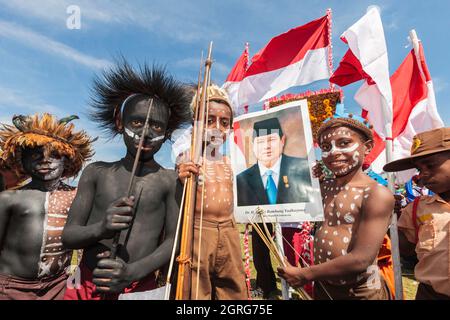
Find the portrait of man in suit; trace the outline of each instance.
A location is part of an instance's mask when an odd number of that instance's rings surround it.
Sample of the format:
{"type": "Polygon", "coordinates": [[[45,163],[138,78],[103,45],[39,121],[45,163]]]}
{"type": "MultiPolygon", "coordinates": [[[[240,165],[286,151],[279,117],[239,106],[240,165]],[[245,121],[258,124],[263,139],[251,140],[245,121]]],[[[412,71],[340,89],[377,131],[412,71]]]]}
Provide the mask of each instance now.
{"type": "Polygon", "coordinates": [[[253,152],[257,160],[255,164],[237,175],[236,179],[237,183],[237,206],[243,206],[310,202],[309,196],[311,188],[311,181],[310,170],[307,158],[292,157],[283,153],[284,147],[286,143],[286,135],[284,134],[278,118],[274,117],[253,123],[253,152]]]}

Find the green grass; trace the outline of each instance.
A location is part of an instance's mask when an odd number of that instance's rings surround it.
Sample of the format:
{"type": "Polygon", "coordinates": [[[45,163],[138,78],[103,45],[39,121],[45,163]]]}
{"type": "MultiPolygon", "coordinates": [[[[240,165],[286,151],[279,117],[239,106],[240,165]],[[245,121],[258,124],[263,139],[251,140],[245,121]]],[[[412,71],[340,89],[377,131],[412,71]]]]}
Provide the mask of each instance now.
{"type": "MultiPolygon", "coordinates": [[[[414,277],[414,270],[404,269],[402,271],[402,280],[405,300],[414,300],[417,289],[418,284],[414,277]]],[[[252,257],[250,257],[250,269],[251,277],[250,281],[252,290],[256,287],[256,271],[253,264],[252,257]]],[[[245,263],[244,249],[243,242],[245,231],[245,225],[239,223],[238,227],[240,232],[241,238],[241,245],[243,262],[245,263]]],[[[277,296],[274,298],[281,300],[281,281],[277,276],[277,286],[279,291],[277,296]]],[[[272,265],[275,271],[277,266],[273,257],[272,260],[272,265]]],[[[249,240],[250,256],[251,254],[251,243],[252,239],[250,235],[249,240]]],[[[293,299],[299,299],[297,294],[293,294],[293,299]]],[[[259,300],[263,298],[251,298],[255,300],[259,300]]]]}

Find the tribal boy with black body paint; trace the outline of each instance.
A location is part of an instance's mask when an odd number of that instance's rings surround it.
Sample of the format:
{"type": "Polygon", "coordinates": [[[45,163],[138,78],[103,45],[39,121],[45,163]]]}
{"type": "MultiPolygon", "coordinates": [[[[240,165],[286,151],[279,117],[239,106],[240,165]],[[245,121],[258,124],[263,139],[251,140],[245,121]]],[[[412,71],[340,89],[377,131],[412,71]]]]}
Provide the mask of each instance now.
{"type": "Polygon", "coordinates": [[[389,291],[377,265],[377,256],[388,228],[392,211],[394,207],[394,198],[391,192],[362,172],[362,165],[365,157],[373,147],[373,138],[371,130],[364,124],[351,118],[333,118],[321,126],[318,132],[318,139],[324,164],[334,173],[335,178],[321,182],[325,219],[316,233],[314,245],[314,259],[316,265],[306,268],[287,267],[278,269],[278,274],[295,287],[299,287],[310,281],[315,281],[314,290],[314,298],[339,300],[344,299],[356,300],[367,299],[373,300],[390,299],[389,291]]]}
{"type": "Polygon", "coordinates": [[[137,71],[124,61],[95,81],[92,105],[92,118],[113,136],[122,134],[127,151],[125,157],[115,162],[96,162],[90,165],[84,170],[79,183],[80,191],[74,201],[63,236],[63,243],[70,248],[84,249],[81,265],[81,289],[67,290],[65,299],[117,299],[120,293],[145,291],[156,287],[154,272],[168,263],[173,244],[179,208],[176,197],[177,176],[173,170],[164,169],[155,161],[154,156],[166,139],[170,138],[171,133],[184,122],[191,120],[190,98],[183,86],[166,74],[165,70],[144,65],[137,71]],[[131,198],[127,198],[127,188],[151,99],[153,100],[149,123],[149,129],[145,135],[131,198]],[[116,259],[109,259],[113,235],[122,230],[127,231],[122,233],[116,259]],[[165,239],[160,243],[160,236],[164,230],[165,239]]]}
{"type": "Polygon", "coordinates": [[[8,190],[0,193],[0,300],[46,300],[63,298],[67,277],[66,269],[70,263],[70,251],[62,245],[61,236],[70,206],[76,193],[76,189],[63,183],[62,179],[76,176],[84,164],[93,154],[91,147],[91,139],[83,132],[74,132],[72,124],[57,120],[47,113],[42,116],[23,117],[24,121],[14,127],[5,124],[0,131],[0,147],[1,151],[0,166],[10,168],[16,172],[17,176],[31,176],[31,182],[15,190],[8,190]]]}

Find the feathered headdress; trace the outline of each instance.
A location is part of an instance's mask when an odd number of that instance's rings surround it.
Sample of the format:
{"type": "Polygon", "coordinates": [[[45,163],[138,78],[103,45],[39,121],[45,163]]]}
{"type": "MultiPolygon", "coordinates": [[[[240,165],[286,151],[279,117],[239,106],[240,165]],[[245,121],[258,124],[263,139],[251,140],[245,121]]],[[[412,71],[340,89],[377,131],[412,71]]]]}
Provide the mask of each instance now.
{"type": "Polygon", "coordinates": [[[28,117],[26,116],[15,116],[13,119],[14,126],[4,124],[0,130],[0,167],[4,167],[12,169],[19,175],[25,174],[22,164],[22,153],[23,149],[30,148],[43,147],[44,154],[48,155],[55,152],[61,156],[65,156],[67,160],[63,174],[64,178],[76,176],[81,169],[84,163],[92,157],[94,153],[91,147],[93,140],[87,135],[85,131],[74,132],[74,124],[67,124],[71,120],[79,117],[73,116],[65,118],[58,121],[54,116],[44,113],[42,116],[36,115],[28,117]]]}
{"type": "Polygon", "coordinates": [[[116,121],[121,118],[123,108],[125,104],[131,101],[134,96],[143,96],[155,99],[155,106],[168,108],[169,114],[169,118],[166,137],[170,138],[171,133],[183,123],[191,121],[192,115],[189,106],[191,95],[187,89],[183,85],[167,74],[165,69],[157,66],[151,67],[145,64],[141,66],[138,70],[134,70],[124,59],[113,68],[104,72],[102,77],[94,79],[94,86],[92,92],[90,118],[101,125],[99,126],[113,137],[122,132],[116,127],[116,121]]]}

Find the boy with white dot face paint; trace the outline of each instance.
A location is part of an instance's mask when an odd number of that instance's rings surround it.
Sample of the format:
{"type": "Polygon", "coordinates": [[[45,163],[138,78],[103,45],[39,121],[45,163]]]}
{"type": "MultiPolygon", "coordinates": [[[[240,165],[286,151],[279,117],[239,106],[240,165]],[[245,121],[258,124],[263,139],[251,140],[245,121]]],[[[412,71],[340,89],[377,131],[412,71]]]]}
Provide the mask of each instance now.
{"type": "MultiPolygon", "coordinates": [[[[301,286],[309,281],[315,281],[314,299],[390,299],[390,294],[383,279],[378,272],[377,256],[387,230],[394,205],[394,198],[390,191],[373,180],[362,171],[363,158],[372,150],[373,140],[371,130],[362,123],[351,118],[333,118],[321,126],[316,137],[322,150],[322,159],[327,168],[333,172],[335,178],[321,181],[321,189],[324,205],[324,221],[316,233],[314,266],[302,269],[293,267],[279,268],[279,275],[284,278],[294,287],[301,286]]],[[[316,166],[313,171],[316,176],[320,176],[320,170],[316,166]]]]}

